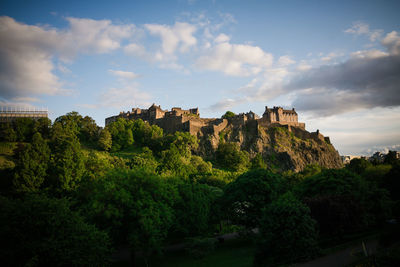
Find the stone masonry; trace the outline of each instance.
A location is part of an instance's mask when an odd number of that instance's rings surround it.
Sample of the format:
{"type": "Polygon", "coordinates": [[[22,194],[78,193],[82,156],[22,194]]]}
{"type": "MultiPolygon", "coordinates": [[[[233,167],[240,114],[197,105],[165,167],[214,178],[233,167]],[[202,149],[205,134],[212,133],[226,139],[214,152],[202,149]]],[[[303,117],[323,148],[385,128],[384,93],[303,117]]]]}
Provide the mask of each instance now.
{"type": "Polygon", "coordinates": [[[324,137],[319,131],[310,133],[305,130],[305,123],[298,122],[298,115],[294,108],[290,110],[286,110],[281,107],[275,107],[271,108],[265,107],[265,111],[261,119],[255,113],[251,111],[247,113],[241,113],[231,118],[226,119],[212,118],[200,118],[198,107],[187,110],[182,109],[179,107],[173,107],[170,111],[161,109],[159,105],[152,104],[148,109],[132,108],[132,110],[127,112],[122,112],[118,115],[110,117],[105,119],[106,126],[120,118],[133,120],[137,119],[141,119],[153,125],[154,124],[160,127],[167,133],[173,133],[177,131],[189,132],[190,134],[199,136],[207,134],[212,134],[217,135],[229,125],[238,126],[244,125],[250,122],[258,127],[281,126],[286,127],[289,131],[293,131],[304,136],[306,138],[318,139],[329,143],[329,137],[324,137]]]}

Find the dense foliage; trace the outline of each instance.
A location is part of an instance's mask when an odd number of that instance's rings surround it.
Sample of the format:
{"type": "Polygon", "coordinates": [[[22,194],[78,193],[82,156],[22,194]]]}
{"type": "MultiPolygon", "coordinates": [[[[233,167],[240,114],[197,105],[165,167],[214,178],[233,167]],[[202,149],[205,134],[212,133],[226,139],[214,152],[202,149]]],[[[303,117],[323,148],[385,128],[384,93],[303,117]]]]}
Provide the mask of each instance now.
{"type": "Polygon", "coordinates": [[[236,229],[259,230],[257,255],[254,262],[258,264],[301,261],[316,255],[320,237],[340,239],[346,234],[381,226],[387,219],[400,218],[400,188],[399,177],[400,163],[392,152],[383,163],[354,160],[344,169],[327,170],[315,165],[309,165],[301,173],[282,172],[267,162],[267,158],[261,154],[251,156],[235,143],[220,142],[213,158],[204,159],[198,155],[198,141],[196,136],[180,132],[165,134],[162,129],[141,120],[118,120],[100,129],[91,117],[83,117],[76,112],[71,112],[56,119],[53,124],[47,119],[18,119],[11,123],[0,123],[1,140],[0,145],[0,223],[1,261],[15,265],[43,266],[108,265],[112,250],[129,247],[132,257],[138,253],[147,259],[170,243],[191,240],[188,252],[195,257],[205,256],[216,244],[211,235],[236,229]]]}
{"type": "Polygon", "coordinates": [[[309,208],[300,201],[295,198],[293,194],[289,192],[283,195],[262,210],[261,221],[259,229],[260,233],[260,237],[258,243],[258,247],[255,258],[255,264],[261,266],[270,266],[280,262],[288,263],[307,260],[318,254],[318,249],[316,223],[311,217],[309,208]]]}

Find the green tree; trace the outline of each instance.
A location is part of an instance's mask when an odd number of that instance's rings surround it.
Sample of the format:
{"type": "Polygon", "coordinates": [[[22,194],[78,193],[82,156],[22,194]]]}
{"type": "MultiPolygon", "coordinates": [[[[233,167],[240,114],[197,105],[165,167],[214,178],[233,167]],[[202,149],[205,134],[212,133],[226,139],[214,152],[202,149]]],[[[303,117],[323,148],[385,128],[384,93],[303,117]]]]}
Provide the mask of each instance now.
{"type": "Polygon", "coordinates": [[[225,119],[232,118],[233,117],[237,115],[231,111],[228,111],[220,118],[225,119]]]}
{"type": "Polygon", "coordinates": [[[174,205],[175,215],[173,230],[179,234],[185,236],[196,236],[204,234],[213,230],[213,226],[212,222],[213,218],[212,210],[216,202],[217,198],[223,194],[222,190],[207,185],[194,183],[182,183],[177,186],[179,194],[179,197],[174,205]]]}
{"type": "Polygon", "coordinates": [[[40,195],[34,194],[28,194],[22,199],[10,199],[0,196],[0,259],[3,266],[103,266],[108,264],[111,254],[109,238],[105,233],[98,230],[93,225],[87,224],[79,214],[71,210],[69,202],[65,199],[55,199],[40,195]]]}
{"type": "Polygon", "coordinates": [[[27,142],[31,141],[31,139],[34,133],[34,126],[35,122],[34,119],[30,118],[17,118],[13,123],[15,132],[16,132],[17,137],[17,141],[22,142],[27,142]]]}
{"type": "Polygon", "coordinates": [[[134,141],[132,129],[134,122],[124,119],[120,118],[116,121],[111,123],[112,124],[107,125],[107,128],[111,134],[112,138],[112,144],[111,151],[115,152],[128,147],[132,145],[134,141]]]}
{"type": "Polygon", "coordinates": [[[372,166],[372,164],[370,162],[363,158],[354,158],[356,159],[352,159],[348,165],[345,168],[357,174],[362,174],[367,168],[372,166]]]}
{"type": "Polygon", "coordinates": [[[98,142],[99,146],[102,150],[108,151],[111,149],[112,145],[112,137],[110,133],[106,127],[105,129],[101,130],[98,142]]]}
{"type": "Polygon", "coordinates": [[[55,123],[56,125],[56,123],[62,126],[63,130],[68,132],[74,134],[72,135],[78,136],[80,131],[80,125],[82,118],[82,117],[78,112],[74,111],[73,111],[71,112],[70,112],[65,115],[56,118],[55,123]]]}
{"type": "Polygon", "coordinates": [[[79,138],[81,141],[88,142],[92,142],[92,143],[97,141],[99,137],[99,128],[93,118],[89,117],[90,116],[85,116],[80,120],[79,125],[79,138]]]}
{"type": "Polygon", "coordinates": [[[42,136],[45,140],[46,139],[50,138],[51,130],[51,120],[47,118],[40,118],[36,120],[35,121],[34,128],[34,132],[39,132],[42,136]]]}
{"type": "Polygon", "coordinates": [[[220,143],[216,152],[216,160],[219,165],[224,168],[234,171],[242,171],[248,168],[250,162],[248,153],[244,151],[240,151],[239,144],[231,142],[225,143],[220,143]]]}
{"type": "Polygon", "coordinates": [[[255,265],[260,266],[271,266],[280,263],[293,263],[309,259],[318,254],[318,247],[316,226],[316,222],[311,218],[309,208],[300,201],[294,197],[292,193],[288,192],[280,197],[265,208],[262,212],[262,219],[259,227],[260,235],[260,239],[258,243],[255,258],[255,265]]]}
{"type": "Polygon", "coordinates": [[[107,231],[116,244],[129,244],[133,257],[135,251],[143,251],[146,255],[153,250],[159,250],[163,241],[167,234],[172,224],[174,216],[172,207],[177,195],[175,188],[168,183],[166,179],[162,179],[156,175],[142,171],[120,170],[116,170],[109,173],[103,178],[87,183],[80,188],[80,195],[84,213],[90,220],[101,228],[107,231]]]}
{"type": "Polygon", "coordinates": [[[103,176],[110,170],[113,168],[112,164],[110,163],[109,158],[104,156],[97,152],[91,151],[87,157],[84,161],[84,172],[83,176],[90,180],[93,180],[103,176]]]}
{"type": "Polygon", "coordinates": [[[1,133],[0,137],[2,141],[10,142],[14,142],[17,141],[17,135],[11,123],[1,123],[0,125],[1,133]]]}
{"type": "Polygon", "coordinates": [[[74,133],[75,131],[68,125],[65,129],[60,123],[56,122],[53,126],[52,131],[52,138],[50,144],[52,155],[51,154],[49,173],[49,186],[58,191],[70,191],[77,188],[84,172],[84,159],[79,141],[79,140],[74,133]]]}
{"type": "Polygon", "coordinates": [[[267,165],[264,160],[261,154],[258,153],[251,161],[251,169],[259,169],[257,168],[266,169],[267,167],[267,165]]]}
{"type": "Polygon", "coordinates": [[[384,163],[387,164],[393,165],[398,164],[400,164],[400,160],[397,157],[397,152],[395,151],[389,151],[387,155],[385,156],[384,163]]]}
{"type": "Polygon", "coordinates": [[[251,170],[241,175],[234,181],[227,185],[224,191],[224,196],[222,200],[225,212],[226,210],[229,217],[233,222],[244,226],[250,229],[258,226],[261,215],[261,210],[275,199],[276,199],[281,192],[282,188],[282,177],[269,171],[261,169],[254,170],[251,170]]]}
{"type": "Polygon", "coordinates": [[[332,169],[324,170],[319,174],[306,178],[296,186],[295,190],[300,198],[304,200],[310,206],[312,217],[318,221],[322,233],[330,235],[335,235],[340,237],[341,234],[365,227],[375,223],[383,218],[381,217],[387,214],[388,202],[387,192],[377,189],[375,184],[371,184],[364,180],[358,175],[345,169],[332,169]]]}
{"type": "Polygon", "coordinates": [[[42,138],[41,134],[37,132],[34,135],[32,139],[32,143],[25,146],[24,150],[20,152],[17,156],[17,165],[15,169],[14,181],[13,182],[15,187],[17,191],[24,192],[29,192],[38,191],[41,187],[44,181],[47,174],[48,165],[50,157],[50,150],[48,146],[46,141],[42,138]]]}

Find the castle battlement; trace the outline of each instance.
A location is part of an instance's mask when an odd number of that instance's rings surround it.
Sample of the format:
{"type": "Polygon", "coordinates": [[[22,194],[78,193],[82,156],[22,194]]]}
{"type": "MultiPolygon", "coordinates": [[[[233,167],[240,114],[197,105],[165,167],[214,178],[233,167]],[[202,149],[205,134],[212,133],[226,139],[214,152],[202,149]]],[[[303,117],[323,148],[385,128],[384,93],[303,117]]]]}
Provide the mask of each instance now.
{"type": "Polygon", "coordinates": [[[297,127],[305,130],[305,123],[298,123],[298,115],[294,108],[291,110],[286,110],[281,107],[274,107],[271,109],[265,106],[265,112],[261,118],[253,112],[241,113],[229,119],[220,119],[214,118],[210,119],[204,118],[200,118],[200,114],[198,108],[193,108],[186,110],[179,107],[174,107],[170,110],[164,110],[158,105],[153,104],[148,109],[132,108],[132,110],[127,112],[122,112],[118,115],[110,117],[105,119],[105,124],[107,125],[121,118],[133,120],[140,119],[149,123],[157,125],[167,132],[172,133],[179,131],[189,132],[194,135],[201,133],[201,131],[212,132],[223,130],[229,123],[238,126],[243,125],[253,120],[257,125],[262,126],[285,125],[289,127],[297,127]]]}

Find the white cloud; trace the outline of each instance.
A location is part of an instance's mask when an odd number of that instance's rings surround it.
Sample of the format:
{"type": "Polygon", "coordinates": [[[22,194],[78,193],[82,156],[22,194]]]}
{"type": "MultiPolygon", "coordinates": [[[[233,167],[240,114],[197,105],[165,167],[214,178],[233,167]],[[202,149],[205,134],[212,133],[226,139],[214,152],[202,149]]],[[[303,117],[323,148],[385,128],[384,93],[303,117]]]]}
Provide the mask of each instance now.
{"type": "Polygon", "coordinates": [[[124,108],[128,108],[139,105],[143,105],[144,106],[149,104],[149,100],[151,99],[151,95],[145,92],[140,91],[137,84],[126,85],[118,88],[111,88],[105,92],[100,96],[100,105],[97,107],[107,107],[124,108]]]}
{"type": "Polygon", "coordinates": [[[230,109],[237,105],[238,105],[244,102],[244,100],[242,99],[235,99],[227,98],[229,99],[224,99],[210,106],[209,109],[213,111],[225,111],[230,109]]]}
{"type": "Polygon", "coordinates": [[[66,32],[61,34],[66,50],[73,48],[75,53],[106,53],[119,48],[122,40],[130,38],[135,33],[136,28],[133,24],[123,25],[115,25],[109,20],[96,20],[81,18],[76,18],[68,17],[67,20],[70,25],[70,29],[66,32]]]}
{"type": "Polygon", "coordinates": [[[222,33],[220,34],[215,38],[214,42],[217,43],[221,43],[228,42],[230,39],[231,38],[227,35],[222,33]]]}
{"type": "Polygon", "coordinates": [[[179,46],[180,52],[187,52],[190,47],[196,45],[197,39],[193,35],[197,28],[193,25],[188,23],[176,22],[173,27],[165,25],[155,24],[146,24],[145,27],[152,35],[160,36],[162,43],[162,53],[166,55],[171,55],[175,53],[179,46]]]}
{"type": "Polygon", "coordinates": [[[278,65],[282,66],[286,66],[296,63],[296,61],[292,60],[290,56],[286,55],[285,56],[281,56],[278,61],[278,65]]]}
{"type": "Polygon", "coordinates": [[[334,145],[342,155],[355,154],[369,154],[379,150],[385,147],[389,147],[400,143],[400,137],[398,133],[400,130],[400,124],[395,122],[400,121],[400,108],[375,108],[354,112],[350,112],[346,113],[345,117],[341,114],[335,115],[322,119],[312,114],[299,113],[305,118],[307,129],[314,131],[319,128],[325,136],[329,136],[334,145]],[[368,153],[365,148],[372,148],[368,153]]]}
{"type": "Polygon", "coordinates": [[[388,56],[389,54],[383,51],[379,50],[361,50],[363,51],[358,51],[351,53],[350,57],[351,56],[353,58],[362,58],[371,59],[383,57],[388,56]]]}
{"type": "Polygon", "coordinates": [[[369,37],[370,41],[374,42],[379,39],[380,39],[382,34],[383,34],[383,30],[378,29],[374,30],[370,30],[370,28],[368,24],[361,22],[354,22],[351,28],[345,30],[344,32],[347,33],[357,35],[365,35],[369,37]]]}
{"type": "Polygon", "coordinates": [[[301,61],[297,66],[296,69],[299,71],[306,71],[311,69],[313,67],[305,61],[301,61]]]}
{"type": "Polygon", "coordinates": [[[139,77],[139,75],[132,72],[127,71],[115,70],[109,70],[109,72],[115,76],[120,77],[118,78],[129,79],[134,79],[138,77],[139,77]]]}
{"type": "Polygon", "coordinates": [[[71,18],[66,19],[69,23],[69,28],[63,30],[59,30],[45,26],[33,26],[20,23],[9,17],[0,17],[0,90],[1,96],[7,99],[11,99],[14,97],[40,95],[51,95],[68,92],[63,87],[62,81],[53,73],[56,68],[63,72],[68,70],[62,65],[55,66],[54,62],[57,58],[66,61],[71,61],[78,53],[106,53],[119,48],[121,41],[130,37],[135,31],[135,25],[114,25],[108,20],[98,20],[71,18]]]}
{"type": "Polygon", "coordinates": [[[382,40],[382,44],[387,48],[391,55],[400,55],[400,37],[396,31],[392,31],[391,33],[387,34],[385,38],[382,40]]]}
{"type": "Polygon", "coordinates": [[[207,55],[201,56],[196,63],[199,68],[208,70],[221,71],[228,75],[237,76],[247,76],[257,74],[264,68],[271,67],[273,60],[273,56],[270,54],[263,51],[260,47],[256,46],[238,44],[220,43],[210,49],[207,55]]]}
{"type": "Polygon", "coordinates": [[[367,34],[369,33],[369,25],[361,22],[355,22],[357,23],[353,23],[352,27],[344,31],[345,33],[349,33],[358,35],[367,34]]]}

